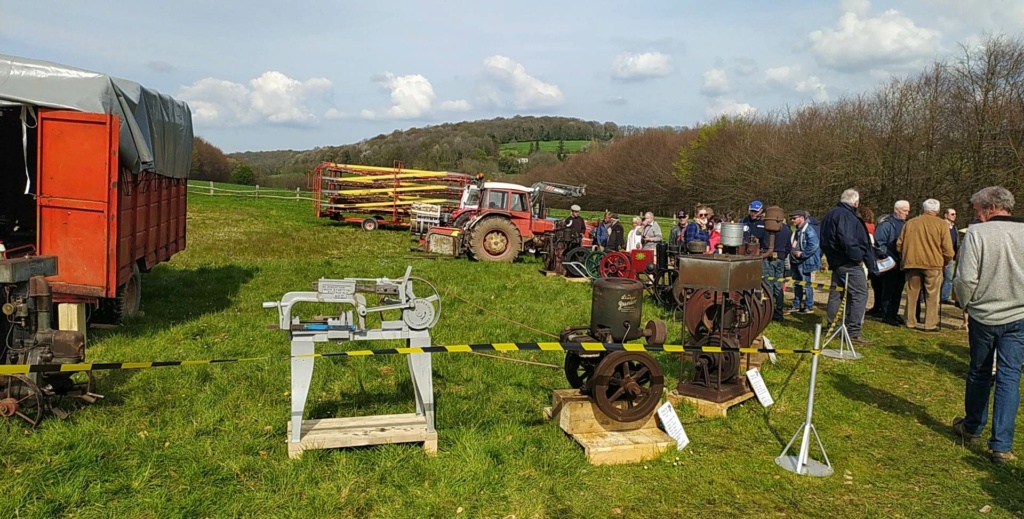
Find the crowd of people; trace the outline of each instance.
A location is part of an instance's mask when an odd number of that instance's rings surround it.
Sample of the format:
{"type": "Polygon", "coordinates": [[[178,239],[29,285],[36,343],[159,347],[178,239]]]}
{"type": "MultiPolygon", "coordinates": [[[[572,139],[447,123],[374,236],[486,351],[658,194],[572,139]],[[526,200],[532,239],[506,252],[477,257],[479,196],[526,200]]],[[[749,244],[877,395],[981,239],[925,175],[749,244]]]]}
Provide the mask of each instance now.
{"type": "MultiPolygon", "coordinates": [[[[865,317],[871,316],[886,324],[928,332],[940,331],[940,304],[952,304],[961,308],[970,346],[970,359],[965,391],[965,416],[954,420],[952,429],[966,441],[978,440],[988,419],[989,398],[994,389],[992,432],[988,443],[991,462],[1004,463],[1017,459],[1012,450],[1015,421],[1019,409],[1021,375],[1024,352],[1024,218],[1013,217],[1014,197],[1007,189],[995,186],[980,190],[970,198],[975,218],[967,228],[958,229],[956,207],[943,208],[936,198],[921,201],[920,214],[910,219],[911,205],[906,199],[894,202],[892,213],[876,219],[871,209],[861,206],[859,192],[852,188],[843,192],[839,201],[819,222],[804,209],[788,212],[789,223],[772,237],[765,229],[765,205],[759,200],[752,201],[743,220],[744,243],[759,243],[764,275],[768,277],[776,305],[773,319],[782,321],[785,314],[814,312],[814,292],[811,286],[795,282],[791,307],[785,308],[782,280],[788,276],[795,281],[813,282],[813,274],[827,265],[831,272],[831,285],[844,290],[830,290],[825,315],[832,323],[845,303],[844,322],[852,342],[863,345],[875,342],[860,335],[865,317]],[[867,309],[869,280],[874,297],[872,309],[867,309]]],[[[697,205],[692,216],[681,210],[667,238],[670,254],[721,253],[721,223],[736,221],[731,215],[719,216],[707,205],[697,205]]],[[[617,214],[607,213],[595,236],[598,246],[613,250],[655,249],[664,240],[662,230],[651,212],[632,219],[632,229],[624,233],[617,214]]]]}

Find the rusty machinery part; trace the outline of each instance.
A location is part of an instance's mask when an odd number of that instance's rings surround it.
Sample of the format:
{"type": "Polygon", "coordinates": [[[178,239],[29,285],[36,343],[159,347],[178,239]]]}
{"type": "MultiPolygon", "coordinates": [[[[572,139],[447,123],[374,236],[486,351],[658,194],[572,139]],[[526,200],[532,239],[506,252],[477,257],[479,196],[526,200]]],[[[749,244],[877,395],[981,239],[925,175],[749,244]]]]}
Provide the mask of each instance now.
{"type": "Polygon", "coordinates": [[[635,279],[611,278],[602,278],[594,281],[592,288],[592,298],[590,328],[590,335],[602,342],[626,342],[643,336],[642,324],[643,284],[635,279]]]}
{"type": "Polygon", "coordinates": [[[26,376],[15,374],[13,375],[0,375],[0,417],[24,421],[30,427],[35,427],[41,420],[48,407],[48,401],[35,383],[26,376]]]}
{"type": "Polygon", "coordinates": [[[601,259],[599,266],[599,271],[602,278],[636,278],[636,273],[632,270],[629,256],[621,252],[610,252],[601,259]]]}
{"type": "Polygon", "coordinates": [[[469,248],[474,258],[481,261],[510,262],[514,261],[518,255],[522,246],[522,238],[518,230],[512,222],[506,218],[498,216],[484,218],[473,225],[469,233],[469,248]]]}
{"type": "Polygon", "coordinates": [[[760,290],[718,292],[706,289],[692,289],[684,290],[685,300],[683,320],[691,337],[702,337],[712,333],[725,332],[738,338],[739,347],[748,347],[765,328],[770,324],[773,310],[773,302],[767,286],[763,284],[760,290]]]}
{"type": "Polygon", "coordinates": [[[664,378],[662,370],[655,359],[646,353],[638,352],[613,352],[600,361],[594,371],[593,380],[592,396],[599,409],[613,419],[623,422],[633,422],[647,418],[659,404],[664,387],[664,378]]]}
{"type": "Polygon", "coordinates": [[[608,253],[604,251],[593,251],[588,253],[584,260],[584,264],[588,275],[592,278],[597,278],[601,277],[600,269],[601,259],[608,253]]]}
{"type": "Polygon", "coordinates": [[[676,307],[679,304],[674,297],[673,288],[678,275],[677,271],[673,269],[665,269],[657,272],[652,276],[652,293],[657,303],[662,307],[668,309],[676,307]]]}
{"type": "Polygon", "coordinates": [[[572,351],[566,352],[563,368],[566,378],[570,385],[574,389],[581,389],[587,388],[597,366],[608,354],[607,352],[584,353],[572,351]]]}
{"type": "MultiPolygon", "coordinates": [[[[738,352],[711,353],[707,352],[694,352],[692,356],[695,371],[694,382],[699,383],[698,378],[702,378],[705,386],[717,383],[727,383],[739,376],[740,366],[740,357],[738,352]]],[[[695,343],[696,347],[718,347],[733,348],[737,347],[735,341],[715,334],[703,338],[695,343]]]]}
{"type": "Polygon", "coordinates": [[[566,251],[563,255],[563,262],[576,262],[580,263],[584,262],[588,254],[591,252],[589,248],[585,247],[576,247],[566,251]]]}
{"type": "Polygon", "coordinates": [[[646,340],[649,345],[663,345],[667,340],[667,325],[662,321],[658,321],[650,320],[646,325],[643,334],[646,340]]]}

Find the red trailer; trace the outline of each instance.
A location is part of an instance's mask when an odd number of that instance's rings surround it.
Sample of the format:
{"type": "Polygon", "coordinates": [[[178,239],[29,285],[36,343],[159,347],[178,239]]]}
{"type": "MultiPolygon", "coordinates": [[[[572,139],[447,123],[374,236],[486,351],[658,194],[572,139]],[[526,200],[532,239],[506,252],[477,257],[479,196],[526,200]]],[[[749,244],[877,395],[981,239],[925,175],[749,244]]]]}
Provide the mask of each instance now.
{"type": "Polygon", "coordinates": [[[47,72],[37,72],[36,62],[1,56],[15,68],[37,74],[36,89],[28,99],[17,82],[0,85],[0,251],[5,259],[32,254],[57,256],[58,274],[49,278],[56,302],[87,303],[115,322],[138,313],[141,296],[141,274],[185,248],[187,178],[192,142],[191,116],[187,105],[127,81],[91,73],[103,79],[98,83],[67,85],[54,78],[57,85],[47,91],[47,72]],[[68,106],[69,86],[74,87],[74,95],[85,99],[93,89],[99,99],[109,94],[126,103],[114,103],[109,111],[90,113],[88,104],[77,111],[51,108],[68,106]]]}

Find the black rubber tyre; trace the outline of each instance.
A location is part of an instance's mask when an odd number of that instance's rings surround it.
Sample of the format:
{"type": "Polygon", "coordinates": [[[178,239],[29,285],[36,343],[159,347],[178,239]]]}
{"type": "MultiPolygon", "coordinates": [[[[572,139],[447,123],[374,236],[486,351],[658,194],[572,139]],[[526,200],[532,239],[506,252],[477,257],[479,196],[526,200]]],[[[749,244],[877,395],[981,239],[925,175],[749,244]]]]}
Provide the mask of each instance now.
{"type": "Polygon", "coordinates": [[[505,262],[512,262],[517,258],[522,246],[522,239],[518,230],[512,222],[502,217],[489,217],[478,222],[470,232],[469,248],[474,258],[480,261],[505,262]]]}
{"type": "Polygon", "coordinates": [[[379,228],[379,223],[377,219],[373,217],[369,217],[362,221],[361,226],[364,231],[373,231],[379,228]]]}
{"type": "Polygon", "coordinates": [[[125,284],[118,288],[117,292],[117,296],[113,301],[113,316],[116,324],[121,324],[138,315],[141,304],[141,293],[142,289],[141,278],[141,273],[137,265],[134,266],[132,275],[125,284]]]}
{"type": "Polygon", "coordinates": [[[464,212],[454,219],[450,227],[458,228],[462,228],[468,223],[471,218],[470,212],[464,212]]]}

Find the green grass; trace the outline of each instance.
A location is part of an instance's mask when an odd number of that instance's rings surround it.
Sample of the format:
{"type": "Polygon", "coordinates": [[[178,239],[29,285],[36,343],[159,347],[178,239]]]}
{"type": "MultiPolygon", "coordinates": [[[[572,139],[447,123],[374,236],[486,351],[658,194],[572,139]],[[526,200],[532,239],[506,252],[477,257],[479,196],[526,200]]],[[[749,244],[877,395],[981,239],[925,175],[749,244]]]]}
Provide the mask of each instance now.
{"type": "MultiPolygon", "coordinates": [[[[502,143],[499,148],[499,152],[503,155],[508,156],[525,156],[529,154],[531,142],[502,143]]],[[[575,153],[584,151],[591,141],[587,140],[565,140],[563,143],[565,152],[570,153],[575,153]]],[[[558,151],[558,141],[539,141],[540,151],[555,153],[558,151]]]]}
{"type": "MultiPolygon", "coordinates": [[[[786,355],[763,375],[777,402],[766,410],[752,401],[731,410],[726,420],[702,419],[685,406],[679,414],[693,443],[684,450],[636,465],[593,467],[586,462],[581,448],[540,414],[555,389],[568,387],[561,372],[464,354],[435,355],[434,373],[440,453],[429,459],[416,444],[307,452],[300,461],[288,459],[284,434],[289,408],[289,367],[284,361],[97,373],[99,391],[108,398],[63,420],[49,418],[31,433],[11,422],[0,439],[0,517],[518,517],[668,517],[687,516],[932,517],[971,516],[987,504],[993,517],[1020,516],[1024,503],[1021,465],[992,466],[983,455],[983,447],[965,447],[952,437],[948,423],[961,412],[967,349],[964,333],[917,334],[868,322],[865,331],[878,345],[861,348],[866,358],[855,363],[821,359],[814,419],[837,473],[822,479],[795,476],[772,462],[804,418],[810,358],[786,355]]],[[[433,338],[439,344],[544,340],[548,338],[487,314],[446,294],[456,294],[509,318],[549,332],[589,322],[589,286],[538,275],[536,259],[508,265],[454,260],[408,259],[408,233],[399,231],[362,232],[355,226],[314,219],[307,202],[191,197],[187,250],[143,277],[143,316],[119,329],[89,331],[90,361],[166,360],[286,354],[290,349],[284,332],[265,329],[276,317],[259,306],[290,291],[306,290],[317,277],[400,277],[406,264],[441,288],[445,308],[433,338]]],[[[306,418],[412,412],[413,397],[404,357],[318,360],[306,418]]],[[[770,326],[766,333],[778,347],[807,347],[818,316],[798,316],[770,326]]],[[[676,384],[680,362],[671,355],[656,355],[666,372],[668,388],[676,384]]],[[[560,364],[560,353],[521,353],[506,356],[560,364]]],[[[648,304],[644,318],[672,319],[648,304]]],[[[670,341],[680,341],[680,324],[670,322],[670,341]]],[[[371,343],[348,347],[383,347],[395,344],[371,343]]]]}

